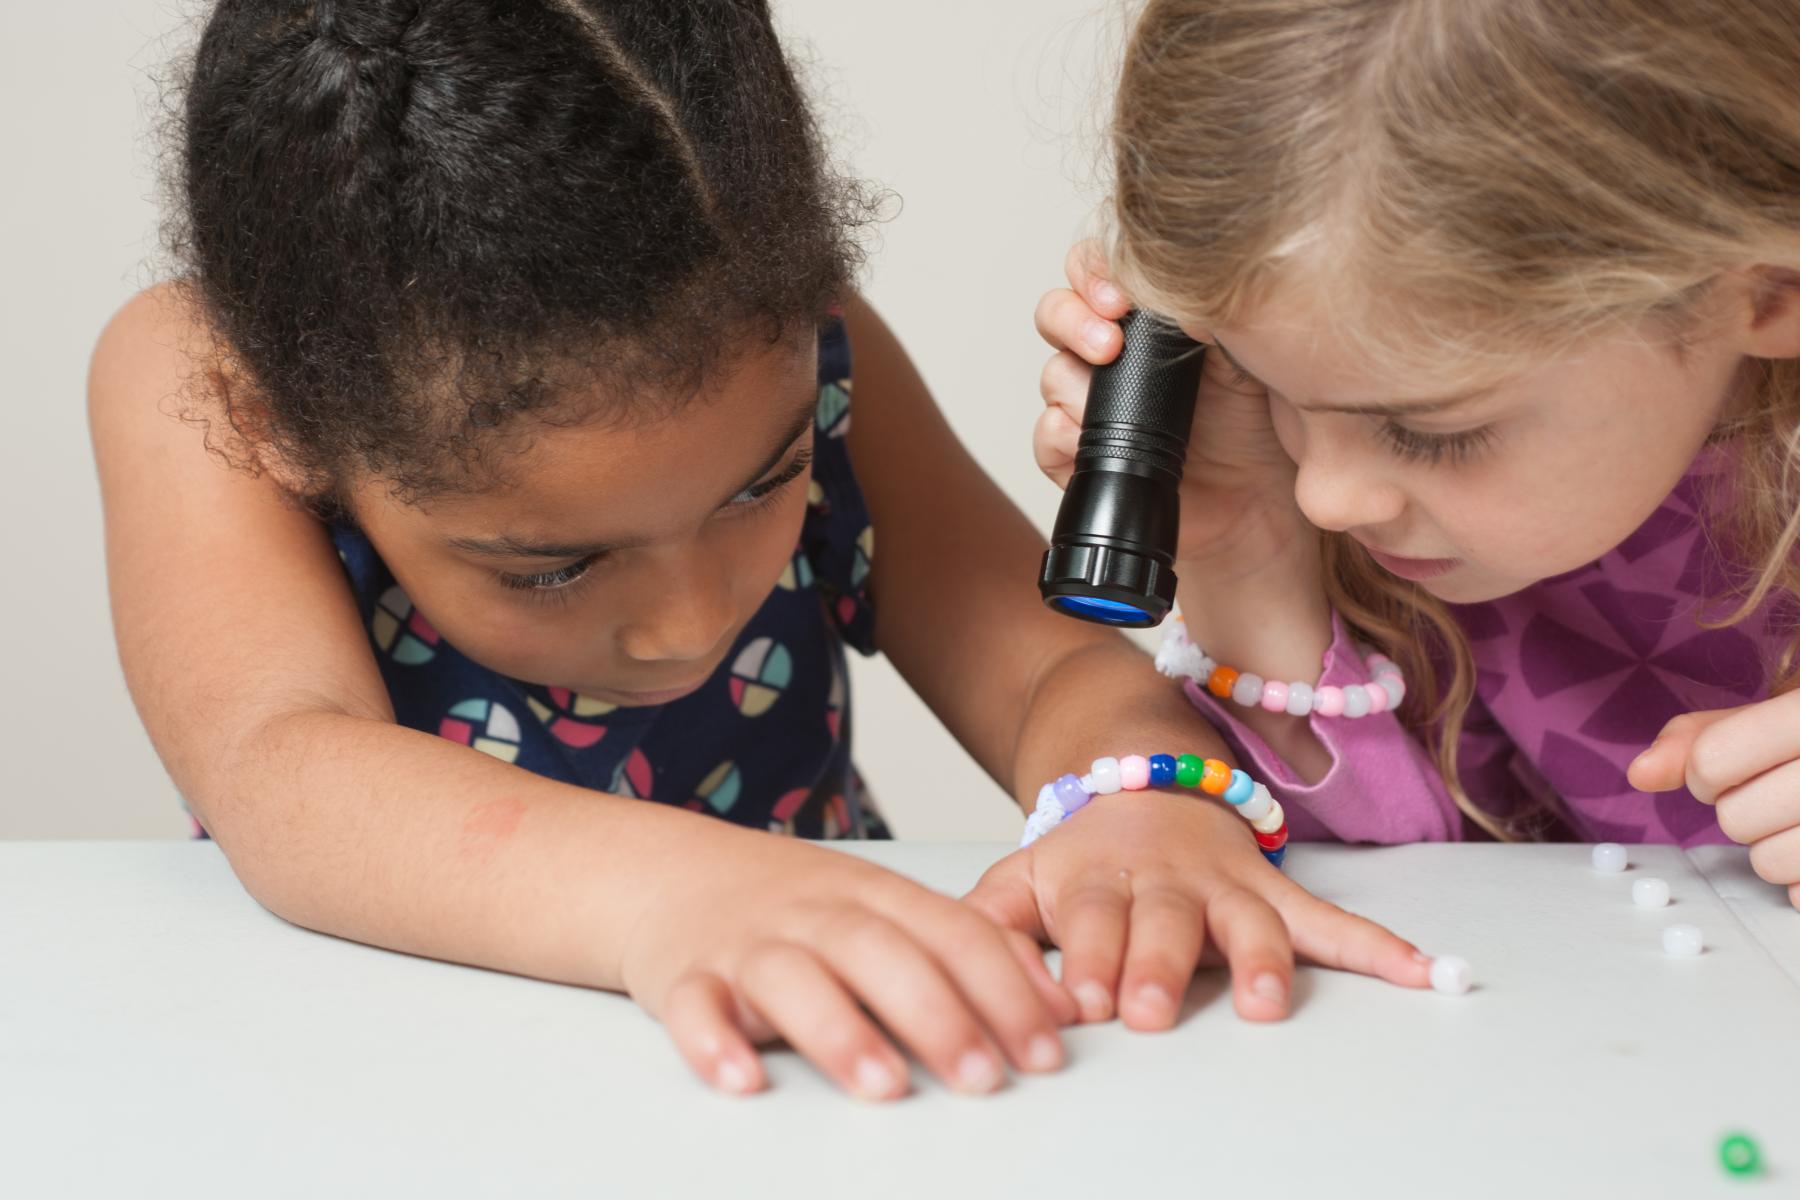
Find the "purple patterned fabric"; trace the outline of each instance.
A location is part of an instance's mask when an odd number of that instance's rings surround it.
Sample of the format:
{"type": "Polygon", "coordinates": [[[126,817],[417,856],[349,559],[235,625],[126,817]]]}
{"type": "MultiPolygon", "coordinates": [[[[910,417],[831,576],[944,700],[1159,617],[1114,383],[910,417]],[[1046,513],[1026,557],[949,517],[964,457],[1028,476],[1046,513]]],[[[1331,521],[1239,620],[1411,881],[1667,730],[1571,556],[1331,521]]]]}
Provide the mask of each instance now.
{"type": "MultiPolygon", "coordinates": [[[[1477,695],[1459,745],[1459,774],[1466,791],[1487,810],[1505,816],[1528,804],[1547,805],[1553,820],[1544,837],[1693,844],[1725,841],[1708,809],[1684,790],[1651,796],[1628,784],[1625,769],[1672,717],[1684,712],[1733,706],[1767,698],[1766,677],[1793,622],[1774,618],[1769,604],[1729,629],[1705,629],[1701,619],[1721,611],[1707,601],[1728,579],[1697,514],[1703,483],[1724,464],[1718,451],[1707,451],[1653,516],[1613,551],[1588,566],[1495,601],[1455,609],[1478,666],[1477,695]]],[[[1281,799],[1297,839],[1384,842],[1459,839],[1469,832],[1424,749],[1387,712],[1354,721],[1314,718],[1311,726],[1332,755],[1332,767],[1318,783],[1304,785],[1264,742],[1205,691],[1189,684],[1187,691],[1281,799]]],[[[1339,686],[1366,681],[1366,670],[1339,622],[1324,663],[1323,682],[1339,686]]]]}

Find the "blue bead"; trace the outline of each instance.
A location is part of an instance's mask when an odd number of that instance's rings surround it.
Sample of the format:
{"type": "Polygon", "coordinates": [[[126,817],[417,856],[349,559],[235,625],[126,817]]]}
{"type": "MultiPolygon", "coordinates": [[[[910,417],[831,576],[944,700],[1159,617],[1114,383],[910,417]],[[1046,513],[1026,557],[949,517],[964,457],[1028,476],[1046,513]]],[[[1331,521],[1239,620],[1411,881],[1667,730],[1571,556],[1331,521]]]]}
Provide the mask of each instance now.
{"type": "Polygon", "coordinates": [[[1276,868],[1281,868],[1287,853],[1287,846],[1283,845],[1279,849],[1263,852],[1265,858],[1276,868]]]}
{"type": "Polygon", "coordinates": [[[1225,800],[1235,806],[1242,805],[1248,801],[1254,793],[1254,782],[1243,770],[1233,770],[1231,774],[1231,782],[1223,794],[1225,800]]]}
{"type": "Polygon", "coordinates": [[[1150,757],[1150,781],[1152,786],[1166,785],[1174,782],[1176,777],[1177,763],[1173,756],[1165,754],[1157,754],[1150,757]]]}

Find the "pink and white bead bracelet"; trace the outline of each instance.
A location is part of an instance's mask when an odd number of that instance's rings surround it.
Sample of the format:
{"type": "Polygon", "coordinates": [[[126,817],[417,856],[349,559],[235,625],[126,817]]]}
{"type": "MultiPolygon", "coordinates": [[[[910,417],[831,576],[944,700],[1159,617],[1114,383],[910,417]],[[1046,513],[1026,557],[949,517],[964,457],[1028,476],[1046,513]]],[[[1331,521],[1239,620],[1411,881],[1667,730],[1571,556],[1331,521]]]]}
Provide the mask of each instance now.
{"type": "Polygon", "coordinates": [[[1367,651],[1364,659],[1373,677],[1371,683],[1339,687],[1301,682],[1266,681],[1260,676],[1218,663],[1188,637],[1185,621],[1177,613],[1169,622],[1155,660],[1157,669],[1167,677],[1191,679],[1221,700],[1229,699],[1243,707],[1259,707],[1266,711],[1291,715],[1356,718],[1398,708],[1406,693],[1402,669],[1384,654],[1367,651]]]}

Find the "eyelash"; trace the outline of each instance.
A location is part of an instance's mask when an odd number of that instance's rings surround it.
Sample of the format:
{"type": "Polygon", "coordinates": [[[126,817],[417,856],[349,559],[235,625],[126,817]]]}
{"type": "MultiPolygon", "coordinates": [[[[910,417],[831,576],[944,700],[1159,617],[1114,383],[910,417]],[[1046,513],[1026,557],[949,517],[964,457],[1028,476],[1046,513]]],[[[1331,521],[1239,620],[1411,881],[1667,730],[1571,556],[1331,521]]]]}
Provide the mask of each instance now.
{"type": "MultiPolygon", "coordinates": [[[[604,559],[604,555],[592,555],[551,571],[526,575],[498,572],[499,582],[509,590],[526,593],[535,599],[566,601],[576,590],[575,586],[588,576],[592,567],[604,559]]],[[[727,506],[734,512],[745,514],[757,512],[772,504],[784,488],[805,473],[812,463],[812,451],[809,447],[800,452],[789,466],[777,476],[747,490],[727,506]]]]}
{"type": "Polygon", "coordinates": [[[1468,462],[1491,444],[1497,435],[1491,426],[1445,434],[1427,434],[1407,428],[1390,419],[1383,422],[1379,434],[1401,460],[1437,465],[1447,461],[1454,466],[1468,462]]]}

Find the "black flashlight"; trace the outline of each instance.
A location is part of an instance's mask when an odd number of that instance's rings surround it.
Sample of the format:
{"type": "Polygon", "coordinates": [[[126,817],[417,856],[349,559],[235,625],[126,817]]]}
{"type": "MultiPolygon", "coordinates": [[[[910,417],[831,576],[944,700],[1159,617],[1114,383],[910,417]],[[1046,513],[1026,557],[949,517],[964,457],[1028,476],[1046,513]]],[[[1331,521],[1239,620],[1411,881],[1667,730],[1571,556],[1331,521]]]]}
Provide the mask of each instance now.
{"type": "Polygon", "coordinates": [[[1125,342],[1119,358],[1093,372],[1075,464],[1042,566],[1039,586],[1046,603],[1066,615],[1115,626],[1148,627],[1160,624],[1174,602],[1176,579],[1172,567],[1179,529],[1178,495],[1205,347],[1148,313],[1134,310],[1121,319],[1125,342]]]}

